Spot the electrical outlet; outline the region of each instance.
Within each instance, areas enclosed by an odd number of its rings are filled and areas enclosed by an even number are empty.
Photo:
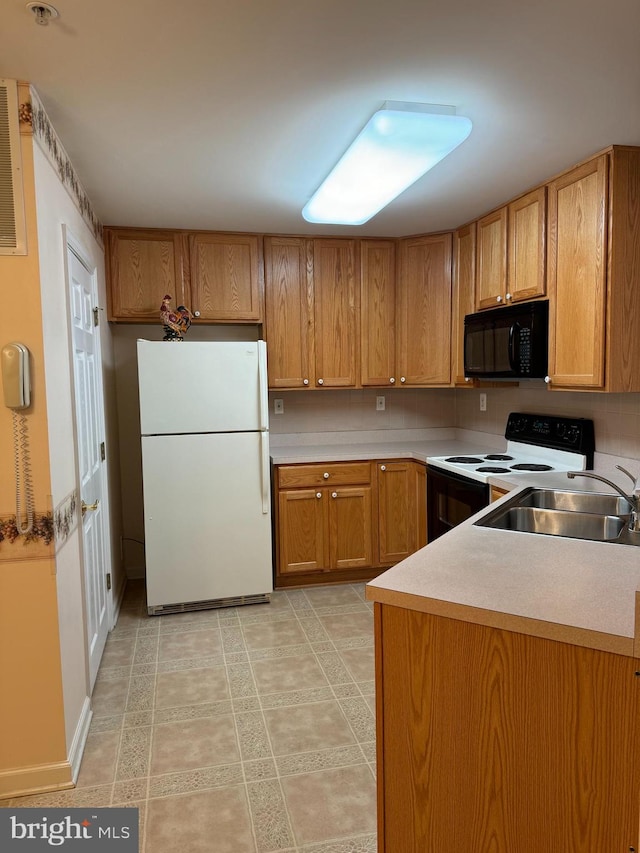
[[[385,409],[385,397],[383,396],[377,396],[376,399],[376,410],[379,411],[384,411]]]
[[[276,398],[274,401],[274,414],[284,414],[284,401],[280,398]]]
[[[480,411],[484,413],[487,409],[487,394],[485,393],[480,393],[479,397],[480,405]]]

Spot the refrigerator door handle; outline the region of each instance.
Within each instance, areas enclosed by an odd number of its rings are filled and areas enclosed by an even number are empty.
[[[261,340],[257,342],[258,344],[258,369],[259,391],[259,412],[260,430],[268,430],[268,413],[269,409],[268,394],[267,361],[266,346],[266,342]]]
[[[268,433],[263,431],[260,434],[261,458],[261,478],[262,500],[262,514],[268,514],[270,510],[269,491],[270,465]]]

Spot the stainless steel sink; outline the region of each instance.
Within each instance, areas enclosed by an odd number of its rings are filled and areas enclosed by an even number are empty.
[[[528,489],[517,501],[518,506],[536,507],[540,508],[575,512],[594,513],[601,515],[628,515],[630,511],[629,504],[622,497],[612,494],[542,489]]]
[[[474,524],[490,528],[622,544],[640,545],[640,535],[632,533],[628,530],[630,508],[627,502],[616,495],[599,493],[529,488],[503,503]]]
[[[543,509],[527,506],[517,506],[494,512],[477,524],[500,529],[601,541],[609,541],[617,539],[627,522],[625,518],[617,516],[549,509]]]

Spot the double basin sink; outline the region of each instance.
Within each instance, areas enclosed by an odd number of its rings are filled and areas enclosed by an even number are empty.
[[[621,497],[611,494],[528,488],[483,517],[476,525],[498,529],[559,536],[572,538],[632,545],[640,545],[640,534],[631,533],[628,529],[630,514],[629,504]]]

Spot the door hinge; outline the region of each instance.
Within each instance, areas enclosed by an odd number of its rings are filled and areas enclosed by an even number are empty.
[[[93,312],[94,326],[98,326],[99,324],[99,307],[93,307]]]
[[[106,584],[108,592],[110,589],[111,591],[111,573],[107,573],[106,576]]]
[[[100,453],[101,461],[105,461],[106,457],[106,449],[105,442],[101,442],[100,447]]]

